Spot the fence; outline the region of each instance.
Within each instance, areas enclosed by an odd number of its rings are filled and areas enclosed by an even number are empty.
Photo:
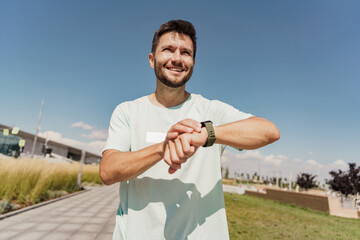
[[[252,196],[260,197],[266,199],[268,199],[291,204],[296,204],[294,205],[305,207],[312,209],[329,213],[330,212],[329,207],[329,202],[327,196],[321,196],[304,193],[293,192],[271,189],[266,189],[266,193],[255,192],[251,191],[245,190],[245,194]]]

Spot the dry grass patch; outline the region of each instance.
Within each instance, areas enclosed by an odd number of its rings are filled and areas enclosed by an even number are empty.
[[[77,185],[77,177],[80,167],[80,163],[52,163],[44,160],[30,159],[0,159],[0,200],[9,201],[14,204],[25,206],[38,203],[42,201],[80,190]],[[85,165],[83,168],[82,181],[101,183],[98,172],[98,165]]]

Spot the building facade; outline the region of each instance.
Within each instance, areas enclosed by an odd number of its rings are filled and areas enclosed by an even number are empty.
[[[30,155],[32,150],[35,138],[35,134],[28,133],[21,130],[16,134],[10,134],[13,128],[5,125],[0,124],[0,153],[5,155],[17,157],[19,156],[14,152],[18,149],[22,154],[26,155]],[[80,161],[83,150],[76,147],[67,145],[63,143],[57,142],[52,140],[48,140],[48,141],[44,138],[38,136],[37,139],[34,151],[34,155],[44,156],[47,152],[50,155],[56,155],[76,161]],[[99,163],[101,159],[100,155],[86,151],[85,152],[85,163]],[[25,145],[22,147],[19,146],[19,140],[25,140]],[[4,136],[3,129],[8,129],[10,135]]]

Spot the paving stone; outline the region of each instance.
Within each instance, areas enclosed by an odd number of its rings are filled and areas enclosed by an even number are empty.
[[[50,219],[46,216],[40,215],[36,216],[31,216],[25,219],[17,218],[16,219],[17,222],[31,222],[36,224],[40,224],[44,222],[48,222],[49,220]]]
[[[88,212],[83,212],[81,215],[81,216],[90,217],[94,216],[94,213]]]
[[[28,229],[36,225],[36,223],[33,223],[25,222],[23,223],[15,223],[9,226],[8,227],[9,230],[16,230],[23,231]]]
[[[66,222],[71,223],[87,223],[89,219],[89,218],[81,216],[82,217],[76,217],[72,218],[68,221]]]
[[[77,224],[73,223],[69,224],[70,223],[64,223],[66,224],[62,224],[58,229],[61,231],[76,231],[76,230],[81,228],[83,224]]]
[[[51,218],[51,222],[60,223],[69,222],[74,218],[69,217],[65,217],[61,215],[53,218]]]
[[[25,232],[20,235],[16,236],[15,239],[18,240],[37,240],[41,238],[42,236],[46,234],[46,232],[42,231],[27,231],[29,232]]]
[[[85,224],[80,230],[80,231],[89,232],[97,232],[97,233],[101,232],[101,231],[104,227],[105,226],[101,224],[97,224],[89,223],[90,224]]]
[[[38,226],[34,227],[34,230],[46,231],[48,232],[56,228],[57,226],[58,228],[58,223],[48,223],[44,222],[46,223],[41,223],[36,225]]]
[[[71,234],[72,233],[66,232],[52,232],[50,233],[45,235],[40,239],[47,240],[59,240],[72,239],[70,238],[69,238]]]
[[[113,233],[114,227],[114,225],[109,225],[107,226],[103,229],[104,234],[105,233]]]
[[[3,230],[0,233],[0,240],[10,239],[12,237],[18,234],[18,232],[17,231]]]
[[[91,240],[96,238],[97,234],[98,233],[84,232],[79,232],[71,236],[71,240]]]
[[[0,219],[0,233],[2,229],[6,229],[13,224],[15,223],[8,221],[10,222],[1,221]]]
[[[111,240],[112,238],[112,234],[106,233],[102,234],[101,234],[95,239],[98,240]]]
[[[90,219],[89,218],[88,223],[96,223],[101,224],[102,223],[106,223],[108,219],[107,218],[103,218],[97,217],[95,218]]]

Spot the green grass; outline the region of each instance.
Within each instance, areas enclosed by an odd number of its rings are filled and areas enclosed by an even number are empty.
[[[245,239],[249,239],[253,240],[258,239],[312,239],[317,240],[344,239],[360,239],[360,219],[349,219],[332,216],[326,213],[320,212],[272,201],[249,196],[225,193],[225,200],[230,236],[230,240]]]

